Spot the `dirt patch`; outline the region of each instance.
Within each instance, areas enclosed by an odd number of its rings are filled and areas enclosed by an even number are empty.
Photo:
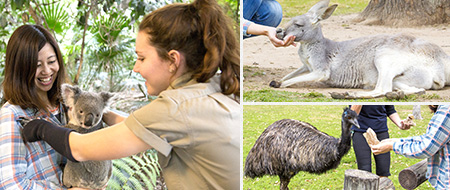
[[[298,47],[275,48],[265,36],[258,36],[243,40],[243,51],[244,79],[244,91],[265,89],[269,88],[269,83],[273,80],[279,80],[287,74],[302,66],[300,59],[297,53]],[[335,41],[342,41],[370,35],[381,34],[393,34],[402,33],[412,35],[436,44],[440,46],[446,53],[450,55],[450,25],[440,25],[424,27],[406,28],[397,28],[381,26],[370,26],[359,23],[351,22],[357,15],[352,13],[351,15],[333,16],[322,22],[322,30],[325,37]],[[325,85],[320,83],[308,84],[303,83],[280,89],[270,88],[278,91],[284,91],[304,93],[314,92],[318,92],[328,97],[330,92],[360,91],[364,89],[329,88]],[[450,101],[450,87],[448,86],[441,90],[427,90],[426,95],[436,94],[439,98],[432,98],[437,96],[428,96],[417,99],[422,102]]]

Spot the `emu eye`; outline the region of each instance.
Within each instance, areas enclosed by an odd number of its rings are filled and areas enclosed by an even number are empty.
[[[79,113],[82,114],[83,112],[84,111],[80,110]]]
[[[96,117],[99,117],[99,114],[97,114]]]

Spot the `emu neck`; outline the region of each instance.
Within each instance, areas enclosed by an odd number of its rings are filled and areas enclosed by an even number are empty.
[[[350,127],[351,129],[351,124],[343,119],[341,124],[342,129],[341,138],[339,139],[339,143],[338,148],[339,156],[341,157],[346,154],[350,150],[351,144],[351,134]]]

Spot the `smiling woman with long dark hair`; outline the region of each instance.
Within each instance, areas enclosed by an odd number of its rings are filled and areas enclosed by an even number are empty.
[[[62,172],[60,166],[66,160],[46,143],[42,141],[24,144],[21,137],[21,126],[18,121],[19,117],[32,118],[41,118],[56,125],[66,125],[64,108],[60,102],[60,86],[65,80],[65,71],[62,57],[57,43],[48,31],[37,25],[23,25],[15,30],[7,44],[4,74],[4,79],[2,84],[4,104],[0,111],[0,169],[0,189],[60,189],[62,185],[60,178]]]

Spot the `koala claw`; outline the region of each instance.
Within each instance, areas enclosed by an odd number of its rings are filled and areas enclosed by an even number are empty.
[[[24,126],[31,121],[32,121],[32,119],[23,117],[19,117],[17,121],[23,126]]]

